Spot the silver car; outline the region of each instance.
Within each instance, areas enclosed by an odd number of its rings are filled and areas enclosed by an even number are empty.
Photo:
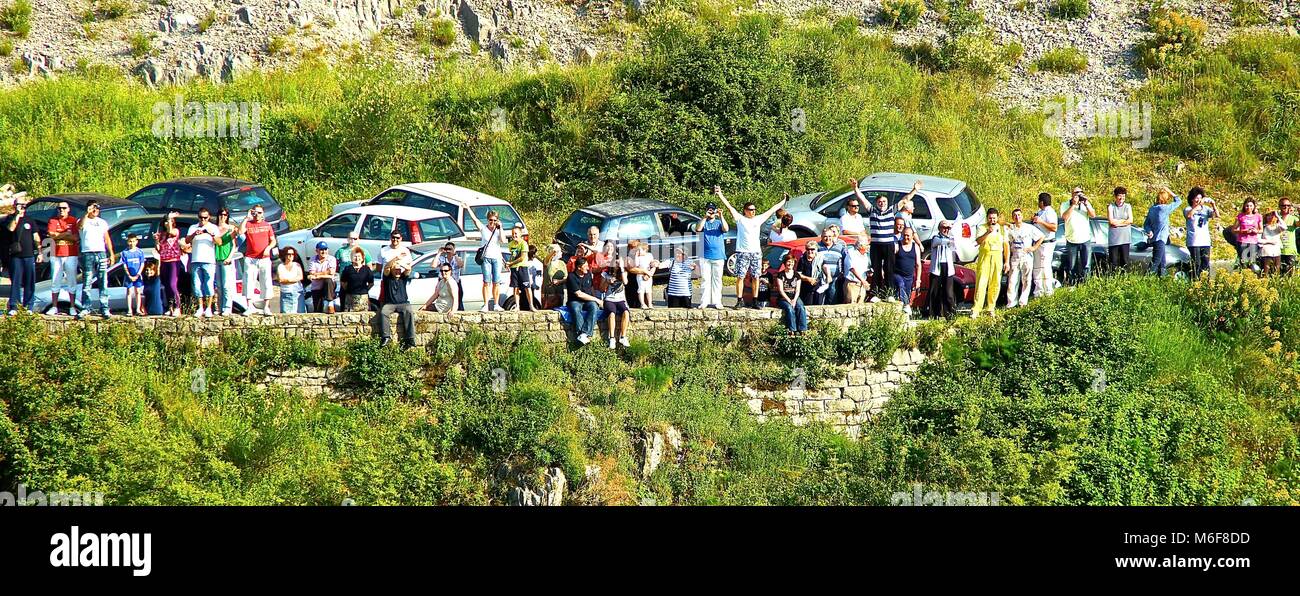
[[[956,241],[958,258],[963,262],[973,261],[978,254],[978,246],[975,240],[986,223],[985,209],[971,188],[960,180],[922,175],[886,172],[873,174],[859,181],[858,188],[867,200],[873,203],[876,196],[884,195],[892,207],[902,198],[909,193],[917,179],[923,183],[914,200],[913,225],[920,240],[927,246],[937,231],[939,222],[947,220],[954,223],[953,231]],[[839,225],[841,214],[848,199],[854,196],[853,190],[848,184],[830,191],[802,195],[792,198],[785,208],[794,218],[790,228],[800,237],[819,236],[828,224]],[[774,218],[765,223],[765,230],[775,223]]]
[[[464,235],[458,224],[447,213],[411,207],[390,205],[378,205],[353,208],[332,216],[314,228],[294,231],[277,236],[277,243],[281,249],[292,246],[297,252],[305,272],[309,260],[315,253],[315,247],[320,241],[327,245],[327,254],[332,254],[346,244],[350,233],[356,232],[359,238],[358,244],[374,257],[378,256],[382,248],[389,245],[391,234],[395,231],[401,232],[406,246],[423,242],[464,239]]]

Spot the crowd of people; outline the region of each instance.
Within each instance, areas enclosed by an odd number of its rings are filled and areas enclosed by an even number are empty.
[[[280,313],[369,311],[371,288],[380,285],[376,330],[385,342],[392,340],[387,318],[397,313],[404,343],[414,343],[414,313],[421,309],[446,313],[465,309],[466,292],[461,282],[466,260],[449,241],[433,260],[434,292],[424,305],[410,304],[407,291],[415,258],[398,230],[375,256],[359,245],[355,231],[332,255],[323,241],[305,261],[290,247],[278,248],[275,234],[258,206],[237,224],[224,208],[214,216],[201,208],[198,222],[181,231],[174,211],[163,220],[154,238],[158,257],[147,257],[133,234],[121,255],[115,255],[108,225],[92,200],[83,218],[74,218],[65,202],[47,225],[53,313],[59,314],[62,293],[84,318],[95,293],[100,314],[109,317],[107,270],[119,258],[124,266],[128,316],[154,315],[181,316],[182,304],[193,304],[196,318],[234,314],[236,267],[242,265],[244,314],[272,314],[272,285],[276,285]],[[761,308],[759,282],[767,273],[760,233],[765,222],[774,219],[767,242],[796,241],[787,196],[762,214],[752,202],[735,209],[718,186],[697,228],[698,246],[676,247],[671,257],[656,261],[647,241],[629,240],[624,254],[594,226],[566,261],[557,242],[546,247],[544,262],[518,226],[506,232],[495,212],[490,212],[474,260],[483,270],[481,311],[497,310],[503,284],[512,296],[511,309],[557,309],[566,314],[581,345],[595,339],[597,319],[610,316],[608,346],[629,345],[630,308],[654,308],[653,283],[657,271],[668,271],[664,300],[671,308],[721,309],[727,234],[735,227],[735,308]],[[917,303],[928,317],[948,317],[956,314],[957,246],[952,221],[940,221],[930,243],[928,264],[911,217],[920,181],[893,206],[883,194],[868,200],[850,178],[854,194],[845,203],[838,222],[782,258],[769,279],[768,291],[792,334],[807,332],[807,306],[898,301],[909,316]],[[1100,211],[1078,186],[1057,209],[1050,194],[1040,193],[1034,214],[1015,207],[1006,221],[998,209],[988,208],[986,224],[977,236],[973,317],[994,313],[1006,277],[1007,307],[1025,306],[1032,296],[1050,295],[1056,285],[1052,262],[1060,227],[1064,244],[1060,267],[1065,284],[1078,284],[1090,274],[1094,239],[1092,220]],[[1182,215],[1192,277],[1209,271],[1211,246],[1220,214],[1214,200],[1197,186],[1188,192],[1186,204],[1167,187],[1160,190],[1141,223],[1142,236],[1151,247],[1150,273],[1167,275],[1165,253],[1174,232],[1169,219]],[[1289,199],[1281,198],[1276,209],[1262,214],[1255,199],[1246,199],[1224,237],[1237,249],[1238,265],[1256,268],[1267,275],[1292,273],[1296,265],[1298,215]],[[8,254],[5,264],[11,283],[9,312],[33,307],[36,264],[46,260],[37,227],[26,217],[23,201],[15,201],[13,213],[0,222]],[[1105,206],[1107,264],[1117,270],[1130,267],[1135,214],[1126,189],[1118,186]],[[913,298],[928,275],[930,292],[922,304]],[[74,295],[78,270],[84,273],[79,295]]]

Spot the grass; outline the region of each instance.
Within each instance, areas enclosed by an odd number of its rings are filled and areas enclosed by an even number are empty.
[[[200,33],[206,32],[215,22],[217,17],[215,10],[209,10],[207,14],[198,22],[197,27]]]
[[[0,57],[7,57],[11,56],[14,50],[14,45],[12,41],[6,38],[0,38]]]
[[[0,29],[12,32],[21,38],[26,38],[30,33],[32,13],[32,5],[30,0],[14,0],[10,3],[7,3],[0,8]]]
[[[1260,0],[1231,0],[1230,14],[1234,25],[1240,27],[1244,27],[1265,24],[1268,19]]]
[[[440,17],[428,19],[418,19],[413,24],[413,37],[417,42],[431,44],[440,47],[447,47],[454,43],[456,34],[455,23],[450,19]]]
[[[1034,62],[1034,70],[1059,73],[1080,73],[1086,71],[1089,63],[1087,57],[1075,47],[1059,47],[1050,50]]]
[[[153,52],[153,39],[154,37],[152,33],[137,32],[131,35],[128,39],[129,51],[131,55],[136,58],[140,58],[149,55]]]
[[[1057,17],[1065,19],[1077,19],[1085,17],[1091,12],[1090,0],[1052,0],[1050,7],[1050,13]]]

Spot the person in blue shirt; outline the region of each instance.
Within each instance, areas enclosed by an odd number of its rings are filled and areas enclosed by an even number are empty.
[[[1149,271],[1163,277],[1167,271],[1165,254],[1170,232],[1169,217],[1181,204],[1181,198],[1175,196],[1169,188],[1165,187],[1158,194],[1157,203],[1148,210],[1143,226],[1146,236],[1152,247],[1152,260]]]
[[[724,264],[726,257],[723,235],[729,231],[729,227],[725,219],[721,218],[717,203],[711,202],[706,205],[705,218],[700,224],[701,260],[699,267],[701,276],[701,296],[698,308],[722,308],[722,288]]]
[[[158,260],[150,258],[146,262],[143,273],[145,302],[146,306],[145,312],[149,315],[157,316],[165,314],[162,296],[162,286],[160,274]]]
[[[125,286],[127,290],[127,316],[140,316],[144,314],[144,282],[143,277],[145,261],[145,253],[138,248],[139,238],[138,234],[130,234],[127,239],[128,248],[120,255],[125,271]]]

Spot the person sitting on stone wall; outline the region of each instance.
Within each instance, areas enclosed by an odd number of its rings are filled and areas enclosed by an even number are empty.
[[[375,325],[381,340],[381,346],[391,343],[392,338],[388,317],[396,311],[401,329],[403,347],[408,349],[415,346],[415,307],[409,303],[407,292],[407,284],[412,277],[410,261],[405,258],[397,258],[387,262],[384,267],[381,283],[380,302],[381,306],[375,320]]]

